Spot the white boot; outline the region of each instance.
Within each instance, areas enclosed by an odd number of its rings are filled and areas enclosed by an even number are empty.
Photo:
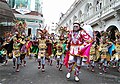
[[[66,78],[69,79],[70,77],[70,73],[67,73]]]
[[[77,76],[75,76],[75,81],[78,82],[79,81],[79,77]]]

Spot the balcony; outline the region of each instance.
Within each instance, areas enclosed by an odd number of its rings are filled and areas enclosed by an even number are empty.
[[[113,1],[109,3],[109,4],[105,6],[101,9],[90,16],[86,17],[86,14],[83,14],[81,18],[83,18],[83,20],[84,22],[89,24],[93,24],[99,20],[106,20],[111,17],[113,17],[118,10],[120,10],[120,0],[113,0]],[[116,7],[117,7],[117,8],[116,9]]]

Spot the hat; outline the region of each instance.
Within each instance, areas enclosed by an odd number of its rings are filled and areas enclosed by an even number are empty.
[[[79,20],[75,20],[73,24],[79,24],[80,26],[80,24]]]
[[[18,34],[17,30],[15,33],[16,34]]]
[[[85,25],[82,27],[86,32],[86,33],[92,37],[93,39],[93,27],[92,29],[91,25]]]

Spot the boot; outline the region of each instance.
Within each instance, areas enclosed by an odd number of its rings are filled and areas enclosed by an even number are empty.
[[[52,60],[50,60],[50,66],[52,66]]]
[[[62,64],[60,64],[59,71],[62,71]]]
[[[45,68],[43,67],[46,65],[42,64],[42,72],[45,72]]]
[[[88,71],[90,67],[90,64],[88,64],[87,69]]]
[[[118,67],[117,66],[117,62],[114,63],[114,68]]]
[[[5,63],[6,66],[8,64],[8,60],[6,60]]]
[[[57,66],[55,67],[59,68],[59,60],[57,60]]]
[[[42,62],[38,61],[38,69],[42,68],[41,67],[41,63]]]
[[[67,79],[69,79],[71,75],[69,72],[68,72],[66,76]]]
[[[19,64],[17,64],[16,72],[19,72]]]
[[[81,66],[76,66],[75,69],[74,76],[78,76],[79,74],[79,73]]]
[[[75,81],[78,82],[79,82],[79,77],[77,76],[75,76]]]
[[[13,68],[15,68],[15,65],[16,59],[13,59]]]
[[[48,66],[50,63],[50,58],[47,58],[48,62]]]
[[[15,68],[15,61],[13,61],[13,68]]]
[[[24,61],[24,68],[26,65],[26,61]]]
[[[20,65],[22,65],[23,61],[21,57],[20,58]]]
[[[70,73],[71,71],[72,73],[73,63],[69,63],[68,65],[68,69],[66,70]]]
[[[106,70],[106,66],[104,66],[103,71],[104,72],[106,73],[107,71]]]
[[[102,63],[100,63],[99,67],[100,71],[102,67]]]
[[[94,66],[90,66],[92,67],[91,71],[94,72]]]
[[[79,71],[81,67],[79,66],[75,67],[78,69],[75,69],[74,78],[75,76],[75,81],[78,82],[79,82]]]

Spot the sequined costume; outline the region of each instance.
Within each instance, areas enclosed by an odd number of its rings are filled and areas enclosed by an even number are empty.
[[[69,34],[70,48],[70,54],[68,62],[68,74],[65,76],[68,78],[70,78],[70,74],[72,70],[73,65],[75,64],[75,71],[74,75],[75,77],[75,81],[79,81],[79,72],[81,67],[82,61],[83,56],[84,58],[88,58],[89,61],[89,53],[92,40],[92,37],[84,30],[81,28],[80,30],[80,24],[78,23],[74,23],[73,26],[73,32],[72,30]]]
[[[38,69],[40,69],[42,64],[42,69],[43,73],[45,71],[44,66],[45,66],[45,62],[46,50],[47,46],[46,45],[46,39],[42,39],[44,38],[40,39],[39,39],[38,43],[39,42],[38,48],[39,47],[38,57],[38,61],[39,65],[38,63]]]

